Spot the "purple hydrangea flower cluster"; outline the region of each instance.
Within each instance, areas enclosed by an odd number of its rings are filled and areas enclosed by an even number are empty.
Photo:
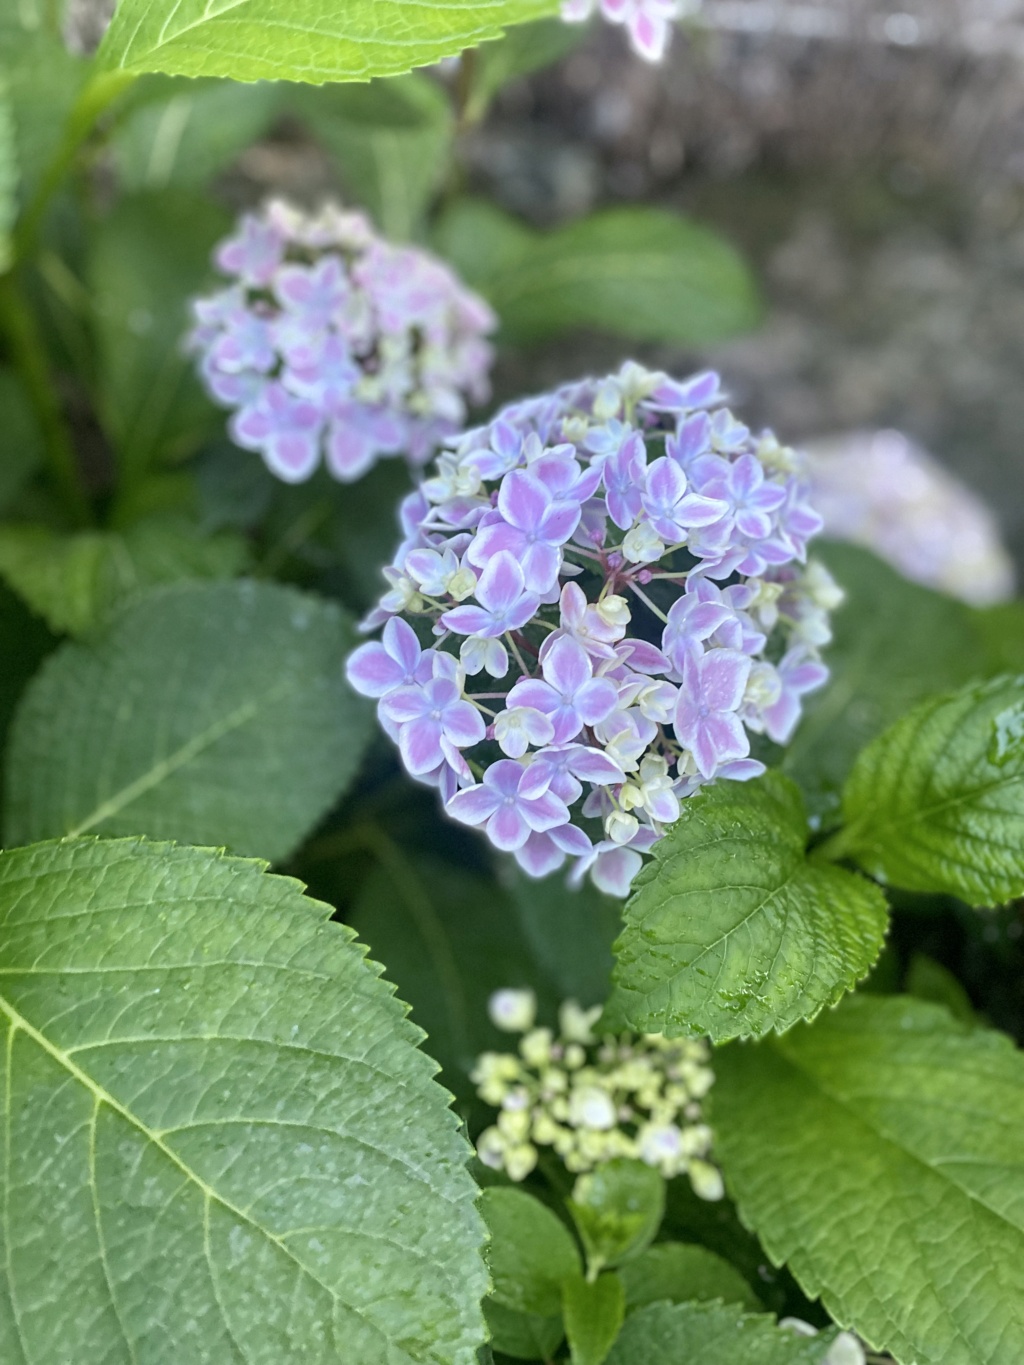
[[[401,506],[404,539],[386,575],[390,587],[365,627],[384,625],[383,639],[358,647],[348,663],[353,688],[379,700],[379,715],[413,777],[439,787],[449,816],[480,828],[530,874],[542,876],[571,858],[576,879],[587,873],[604,890],[624,896],[643,856],[680,814],[680,802],[716,776],[747,780],[764,770],[750,754],[751,731],[785,744],[799,719],[802,697],[827,679],[817,651],[829,638],[828,613],[841,597],[824,567],[806,561],[806,545],[822,524],[807,500],[799,458],[767,432],[755,437],[724,405],[718,376],[707,372],[682,383],[629,362],[615,377],[578,383],[504,409],[491,423],[451,442],[433,472]],[[435,637],[427,649],[406,617]]]
[[[624,26],[628,34],[634,51],[650,62],[659,62],[666,52],[674,23],[694,13],[700,8],[701,0],[563,0],[561,11],[563,19],[569,22],[583,22],[590,18],[596,7],[606,21]]]
[[[193,303],[196,325],[188,340],[211,396],[234,411],[228,428],[237,445],[260,453],[273,474],[290,483],[308,480],[324,458],[331,473],[342,482],[358,479],[381,456],[403,453],[415,464],[425,464],[444,439],[463,427],[468,404],[486,401],[492,350],[486,339],[497,321],[483,299],[465,288],[442,262],[418,248],[393,245],[378,237],[363,214],[328,205],[312,217],[282,202],[273,200],[260,213],[244,215],[234,235],[218,246],[214,260],[232,284]]]

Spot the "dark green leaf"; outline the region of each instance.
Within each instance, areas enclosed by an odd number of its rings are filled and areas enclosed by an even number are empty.
[[[745,1315],[739,1307],[714,1304],[662,1304],[647,1306],[629,1316],[608,1359],[608,1365],[684,1365],[822,1365],[835,1334],[832,1330],[810,1339],[778,1327],[770,1317]]]
[[[492,1348],[506,1356],[532,1361],[552,1359],[565,1334],[561,1313],[544,1317],[515,1311],[489,1298],[484,1301],[484,1314],[491,1337]]]
[[[353,775],[369,733],[365,706],[349,692],[342,678],[342,662],[354,638],[342,611],[322,601],[270,583],[239,583],[187,584],[150,593],[116,619],[109,632],[92,645],[66,644],[47,663],[26,692],[12,732],[8,767],[7,842],[13,844],[59,835],[142,833],[200,844],[214,844],[277,861],[285,858],[331,805]]]
[[[1024,601],[1016,600],[973,611],[971,620],[982,644],[982,658],[979,666],[975,671],[978,676],[993,676],[1000,673],[1024,673]]]
[[[120,118],[111,146],[122,186],[131,192],[160,190],[172,185],[199,190],[268,129],[281,104],[280,88],[267,82],[248,85],[151,75],[141,79],[133,93],[134,109]]]
[[[753,279],[738,253],[712,231],[665,210],[646,208],[609,209],[547,234],[534,233],[492,207],[470,201],[456,204],[439,226],[437,239],[443,254],[453,261],[465,279],[491,302],[501,318],[504,336],[523,344],[573,329],[592,328],[637,340],[705,345],[755,326],[761,309]]]
[[[191,1365],[331,1365],[343,1359],[366,1365],[473,1363],[484,1331],[478,1303],[487,1286],[480,1250],[484,1232],[464,1162],[468,1151],[414,1027],[349,930],[330,921],[331,908],[303,897],[298,882],[265,875],[260,866],[195,849],[133,841],[79,840],[0,854],[0,1017],[5,1022],[3,1270],[0,1274],[0,1359],[21,1365],[180,1363]]]
[[[449,101],[439,86],[425,76],[413,75],[361,85],[336,86],[322,91],[297,88],[292,98],[297,111],[336,160],[348,194],[368,209],[385,235],[396,241],[416,237],[426,211],[448,168],[454,124]]]
[[[675,1303],[716,1300],[738,1304],[748,1311],[757,1312],[763,1306],[740,1272],[726,1260],[703,1246],[672,1242],[666,1242],[651,1247],[636,1259],[621,1267],[619,1272],[625,1288],[627,1308],[634,1309],[665,1300]]]
[[[742,1214],[776,1264],[787,1262],[808,1294],[820,1297],[834,1317],[898,1359],[925,1365],[1017,1365],[1024,1356],[1024,1174],[1019,1133],[1024,1129],[1024,1058],[1003,1035],[957,1023],[944,1009],[906,998],[855,997],[811,1027],[799,1027],[781,1039],[718,1053],[714,1111],[719,1155]]]
[[[18,212],[18,185],[19,177],[14,112],[8,93],[6,77],[0,71],[0,274],[4,273],[13,262],[13,244],[11,235]]]
[[[229,578],[241,572],[248,560],[248,549],[242,538],[226,533],[204,538],[187,519],[166,517],[138,523],[121,532],[86,532],[64,535],[43,526],[13,524],[0,527],[0,574],[57,634],[83,635],[94,629],[126,602],[147,589],[184,580]]]
[[[834,639],[824,652],[831,674],[828,686],[807,700],[805,715],[783,758],[783,768],[803,787],[813,814],[832,815],[838,811],[841,789],[858,753],[866,743],[924,697],[962,684],[984,673],[974,619],[978,615],[961,603],[911,583],[867,551],[847,544],[815,544],[814,556],[823,559],[847,595],[834,617]]]
[[[683,812],[638,877],[624,913],[625,928],[616,945],[615,989],[605,1017],[613,1028],[621,1020],[637,1031],[710,1036],[715,1041],[785,1029],[801,1018],[811,1018],[863,978],[880,951],[887,923],[887,907],[881,892],[864,879],[836,868],[812,863],[806,858],[807,821],[798,788],[781,774],[771,773],[751,783],[718,782],[684,803]]]
[[[990,905],[1024,894],[1024,749],[1020,739],[1020,723],[1024,707],[1024,677],[1000,678],[922,703],[878,738],[860,755],[843,792],[843,812],[848,826],[838,834],[834,852],[854,857],[870,874],[908,890],[950,894],[973,904]]]
[[[124,198],[95,231],[88,263],[88,282],[96,301],[100,415],[123,468],[134,477],[157,459],[179,459],[194,452],[206,434],[220,427],[224,418],[201,391],[191,358],[185,354],[181,343],[190,323],[188,303],[210,274],[210,251],[227,227],[227,216],[207,198],[193,196],[179,189]]]
[[[99,55],[103,64],[135,71],[159,71],[189,76],[226,76],[236,80],[281,79],[320,84],[333,81],[359,81],[374,76],[399,74],[456,54],[483,41],[498,37],[505,26],[551,14],[558,8],[551,0],[453,0],[443,5],[422,5],[413,0],[346,0],[343,10],[332,0],[237,0],[226,8],[212,9],[206,0],[122,0]]]
[[[512,899],[522,930],[536,961],[555,986],[559,999],[574,999],[586,1007],[604,1002],[608,995],[613,964],[612,945],[622,926],[621,901],[598,891],[588,880],[577,888],[570,887],[559,873],[540,880],[527,877],[510,863],[503,871],[502,882]]]
[[[491,1025],[487,1013],[488,996],[503,987],[533,986],[553,1012],[555,1003],[517,926],[515,910],[497,884],[482,875],[433,858],[410,854],[374,828],[366,829],[366,842],[381,864],[364,885],[347,918],[412,1006],[413,1018],[429,1035],[431,1052],[445,1066],[444,1080],[461,1099],[470,1100],[475,1092],[468,1076],[479,1053],[489,1048],[507,1049],[510,1040]]]
[[[619,1265],[639,1255],[653,1240],[660,1226],[665,1206],[665,1182],[658,1172],[638,1160],[617,1159],[600,1165],[595,1171],[578,1177],[567,1205],[576,1225],[587,1256],[588,1270]]]
[[[962,1022],[972,1024],[978,1020],[967,992],[953,973],[932,958],[918,951],[912,957],[905,981],[905,991],[918,999],[945,1006],[955,1018]]]
[[[564,1323],[572,1365],[603,1365],[623,1323],[625,1312],[625,1296],[622,1282],[614,1272],[603,1274],[592,1282],[578,1275],[567,1279],[562,1286]]]
[[[31,408],[22,386],[13,373],[7,370],[0,370],[0,512],[6,507],[41,463],[43,452],[43,442]]]
[[[532,1196],[518,1189],[495,1187],[482,1191],[479,1206],[490,1235],[487,1256],[492,1282],[491,1296],[498,1303],[517,1312],[549,1317],[561,1313],[561,1285],[564,1280],[581,1273],[579,1255],[571,1235],[555,1214]]]

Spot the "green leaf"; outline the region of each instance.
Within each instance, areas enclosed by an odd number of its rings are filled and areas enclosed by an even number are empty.
[[[963,1023],[972,1024],[978,1020],[967,992],[955,975],[937,961],[923,953],[915,952],[912,957],[904,985],[906,992],[918,999],[945,1006],[956,1019]]]
[[[854,997],[816,1023],[759,1046],[732,1048],[716,1056],[715,1118],[719,1155],[744,1219],[756,1231],[775,1265],[786,1261],[809,1295],[821,1296],[830,1313],[874,1345],[916,1365],[1017,1365],[1024,1356],[1024,1175],[1019,1134],[1024,1130],[1024,1058],[1003,1035],[957,1023],[944,1010],[909,998]]]
[[[298,87],[292,96],[296,111],[337,161],[347,193],[367,208],[385,235],[394,240],[404,240],[417,236],[425,213],[448,168],[454,127],[450,104],[441,87],[426,77],[414,74],[386,81],[375,81],[363,86],[337,86],[324,91]]]
[[[1024,746],[1021,723],[1024,712],[1024,677],[997,679],[922,703],[878,738],[860,755],[844,790],[843,811],[847,824],[837,837],[834,852],[851,856],[874,876],[907,890],[950,894],[973,904],[992,905],[1024,893]]]
[[[516,27],[510,30],[501,41],[482,47],[478,53],[476,74],[466,113],[471,122],[483,117],[493,97],[505,86],[513,81],[561,60],[581,44],[587,34],[586,26],[567,23],[560,19],[548,19]]]
[[[474,1186],[464,1166],[467,1148],[403,1006],[329,907],[304,898],[296,881],[265,875],[260,866],[195,849],[141,842],[80,840],[0,854],[0,1014],[5,1024],[4,1270],[0,1274],[0,1359],[37,1365],[63,1365],[69,1358],[112,1365],[176,1360],[195,1365],[329,1365],[343,1358],[372,1365],[473,1361],[484,1330],[477,1302],[486,1287]]]
[[[778,1327],[770,1317],[745,1315],[739,1307],[714,1304],[651,1304],[628,1316],[606,1365],[717,1365],[822,1365],[836,1333],[829,1331],[810,1339]]]
[[[653,1240],[659,1229],[665,1208],[665,1182],[657,1171],[637,1160],[615,1159],[578,1178],[567,1206],[576,1225],[587,1256],[588,1269],[592,1273],[599,1268],[616,1266],[639,1255]]]
[[[490,1235],[487,1256],[492,1282],[491,1295],[496,1302],[517,1312],[548,1317],[561,1313],[561,1285],[564,1280],[581,1273],[579,1254],[571,1235],[555,1214],[527,1192],[506,1187],[493,1187],[484,1190],[480,1196],[479,1207]]]
[[[1024,672],[1024,601],[1017,599],[972,612],[972,623],[982,643],[983,666],[976,671],[984,677],[1009,672],[1015,673]]]
[[[17,377],[10,370],[0,370],[0,511],[4,510],[41,463],[44,449],[42,440],[31,406]]]
[[[869,552],[850,545],[815,543],[814,556],[824,561],[847,595],[833,617],[834,637],[824,654],[831,674],[828,686],[807,700],[804,718],[782,758],[782,768],[801,784],[813,813],[837,814],[843,783],[862,747],[913,705],[938,691],[956,687],[987,671],[981,664],[976,618],[980,615],[961,603],[911,583]]]
[[[7,843],[16,844],[59,835],[143,833],[185,842],[220,845],[277,861],[284,859],[330,807],[353,774],[370,731],[364,706],[347,690],[341,666],[354,637],[341,610],[323,601],[270,583],[183,584],[151,593],[119,616],[96,644],[66,644],[49,660],[26,692],[13,728],[8,769]]]
[[[227,533],[203,538],[186,518],[162,517],[138,523],[122,532],[86,532],[64,535],[45,526],[13,524],[0,527],[0,574],[57,634],[82,635],[92,630],[124,603],[149,588],[190,579],[216,579],[233,577],[246,566],[249,551],[243,539]]]
[[[380,864],[365,882],[347,918],[412,1007],[413,1020],[429,1035],[431,1053],[443,1064],[445,1082],[463,1101],[472,1101],[476,1090],[468,1078],[478,1055],[488,1049],[508,1050],[509,1037],[493,1028],[486,1011],[490,994],[507,986],[532,986],[553,1012],[556,1002],[517,927],[515,910],[499,886],[482,875],[435,858],[408,853],[374,826],[365,828],[362,838]]]
[[[140,79],[132,93],[135,107],[120,118],[110,145],[122,186],[130,192],[163,189],[172,185],[199,190],[267,131],[281,104],[281,88],[265,82],[246,86],[214,80],[197,81],[153,75]]]
[[[563,875],[555,875],[539,880],[528,877],[510,864],[503,871],[502,883],[511,898],[524,938],[541,970],[553,983],[558,1002],[572,998],[587,1007],[607,1000],[613,963],[612,945],[622,926],[621,900],[601,893],[589,880],[576,888],[568,886]]]
[[[715,1042],[785,1029],[836,1001],[866,974],[881,948],[887,922],[887,905],[881,892],[860,876],[806,859],[807,820],[798,788],[780,773],[771,773],[751,783],[718,782],[684,803],[682,816],[655,849],[655,857],[638,876],[625,910],[625,928],[616,945],[615,989],[606,1013],[611,1028],[621,1019],[636,1031],[710,1036]]]
[[[572,329],[593,328],[635,340],[705,345],[754,327],[761,313],[756,288],[747,266],[735,250],[711,230],[666,210],[647,208],[611,208],[547,234],[536,233],[490,206],[473,200],[456,203],[438,226],[436,240],[443,255],[452,260],[464,279],[486,297],[501,317],[504,336],[518,343],[531,343]]]
[[[564,1338],[565,1332],[561,1313],[545,1317],[517,1312],[489,1298],[484,1301],[484,1314],[494,1350],[513,1358],[534,1361],[551,1359]]]
[[[632,1310],[663,1300],[675,1303],[715,1300],[738,1304],[749,1311],[756,1312],[762,1308],[762,1304],[739,1271],[721,1256],[700,1245],[666,1242],[651,1247],[636,1259],[621,1267],[619,1273],[625,1288],[627,1307]]]
[[[20,599],[0,584],[0,723],[0,769],[5,753],[8,730],[18,702],[28,682],[55,643],[47,628],[28,611]]]
[[[136,71],[157,71],[189,76],[226,76],[236,80],[281,79],[320,84],[404,73],[499,36],[505,26],[555,13],[557,5],[550,0],[449,0],[443,5],[422,5],[413,0],[347,0],[341,9],[335,0],[239,0],[215,10],[204,0],[121,0],[98,57],[102,65]]]
[[[14,113],[8,94],[6,80],[0,72],[0,275],[9,269],[13,260],[13,246],[11,234],[18,213],[18,182],[19,178]]]
[[[578,1275],[567,1279],[562,1286],[564,1320],[572,1365],[603,1365],[623,1323],[625,1312],[625,1296],[622,1282],[615,1272],[600,1275],[593,1283]]]
[[[192,359],[183,352],[182,340],[190,324],[188,303],[209,275],[210,250],[229,225],[226,214],[209,200],[178,189],[124,198],[94,232],[87,264],[88,285],[95,299],[100,416],[122,468],[134,478],[157,459],[182,459],[197,449],[206,435],[222,426],[223,417],[204,394],[195,373]]]

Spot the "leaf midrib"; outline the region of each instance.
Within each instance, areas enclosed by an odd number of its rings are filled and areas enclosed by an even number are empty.
[[[64,1051],[53,1044],[1,995],[0,1010],[7,1018],[10,1025],[7,1074],[8,1100],[6,1108],[8,1123],[10,1118],[11,1062],[13,1058],[13,1039],[20,1030],[62,1068],[93,1097],[97,1105],[104,1104],[132,1127],[173,1165],[201,1192],[207,1205],[213,1202],[275,1246],[302,1274],[327,1293],[331,1300],[361,1318],[373,1332],[382,1335],[380,1328],[357,1306],[342,1299],[338,1292],[309,1269],[277,1235],[253,1219],[210,1185],[180,1157],[152,1130],[104,1088],[78,1067]],[[5,1199],[4,1222],[8,1235],[5,1239],[9,1254],[10,1242],[9,1209]],[[9,1160],[9,1132],[6,1148]],[[9,1181],[5,1179],[5,1189],[10,1190]],[[10,1268],[7,1281],[11,1283]]]

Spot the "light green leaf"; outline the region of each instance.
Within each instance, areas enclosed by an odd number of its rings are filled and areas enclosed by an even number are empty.
[[[538,1200],[524,1191],[505,1187],[493,1187],[484,1190],[480,1196],[479,1207],[490,1234],[487,1256],[492,1282],[491,1295],[496,1302],[514,1311],[546,1317],[561,1313],[561,1285],[564,1280],[581,1272],[579,1255],[571,1234],[556,1216]]]
[[[281,79],[320,84],[404,73],[499,36],[505,26],[552,14],[558,9],[553,0],[446,0],[445,4],[423,5],[413,0],[346,0],[341,8],[335,0],[237,0],[215,9],[205,0],[121,0],[98,57],[103,65],[135,71],[157,71],[189,76],[226,76],[236,80]]]
[[[43,442],[30,404],[18,378],[10,370],[0,370],[0,511],[4,510],[43,460]]]
[[[587,1256],[588,1271],[619,1265],[639,1255],[653,1240],[659,1229],[665,1208],[665,1183],[658,1171],[637,1160],[615,1159],[578,1178],[567,1206],[576,1225]]]
[[[93,645],[67,644],[50,659],[26,692],[12,731],[8,769],[6,842],[16,844],[59,835],[143,833],[190,843],[221,845],[277,861],[284,859],[330,807],[354,773],[370,730],[364,706],[348,690],[342,678],[342,661],[354,638],[342,611],[323,601],[270,583],[185,584],[152,592],[118,616],[108,632]]]
[[[223,425],[223,416],[204,394],[194,372],[193,360],[183,352],[182,340],[190,324],[188,304],[208,278],[210,250],[229,225],[227,216],[208,199],[178,189],[125,197],[94,231],[87,264],[88,283],[96,303],[96,331],[100,416],[122,468],[134,478],[157,459],[180,459],[193,453],[206,435]]]
[[[592,1282],[578,1275],[567,1279],[562,1285],[564,1321],[572,1365],[603,1365],[623,1323],[625,1312],[625,1296],[622,1282],[614,1271],[602,1275]]]
[[[172,185],[198,190],[266,132],[281,104],[280,87],[267,83],[244,85],[213,80],[199,81],[153,75],[140,79],[132,93],[134,107],[120,118],[110,145],[122,186],[130,192],[162,189]]]
[[[778,1327],[770,1317],[745,1315],[739,1307],[714,1304],[661,1304],[650,1305],[628,1316],[606,1365],[699,1365],[822,1365],[836,1333],[830,1330],[810,1339]]]
[[[0,1275],[0,1359],[22,1365],[64,1365],[69,1359],[106,1365],[148,1365],[171,1360],[196,1365],[333,1365],[344,1358],[364,1365],[471,1364],[484,1331],[478,1302],[486,1287],[474,1186],[463,1164],[468,1151],[403,1007],[346,928],[329,922],[332,909],[302,897],[300,883],[264,874],[260,866],[195,849],[133,841],[80,840],[0,854],[0,1017],[4,1025],[4,1268]]]
[[[987,672],[981,662],[976,620],[980,616],[962,603],[907,581],[868,551],[844,544],[815,543],[813,556],[824,561],[847,595],[833,617],[834,637],[824,653],[831,674],[828,686],[807,700],[804,717],[782,759],[782,767],[801,784],[813,813],[836,817],[843,783],[862,747],[919,701],[942,690],[957,687]]]
[[[640,872],[624,911],[625,928],[616,945],[615,989],[605,1016],[613,1028],[620,1019],[637,1031],[710,1036],[716,1042],[783,1029],[833,1003],[866,974],[881,948],[887,922],[887,905],[881,891],[859,876],[806,859],[807,821],[798,788],[780,773],[770,773],[751,783],[717,782],[684,803],[681,817],[655,849],[654,859]]]
[[[41,525],[8,524],[0,527],[0,574],[57,634],[83,635],[97,626],[123,604],[146,589],[190,579],[229,579],[242,571],[248,560],[247,546],[240,537],[225,533],[204,538],[186,518],[160,517],[137,523],[121,532],[85,532],[65,535]]]
[[[786,1262],[810,1297],[819,1296],[836,1319],[903,1361],[924,1365],[1017,1365],[1024,1357],[1024,1164],[1020,1135],[1024,1128],[1024,1058],[1003,1035],[955,1022],[945,1010],[909,998],[854,997],[816,1023],[755,1047],[730,1048],[716,1057],[715,1119],[719,1156],[745,1221],[754,1228],[775,1265]]]
[[[922,703],[878,738],[860,755],[844,790],[843,811],[847,824],[837,837],[833,853],[851,856],[873,875],[907,890],[946,893],[974,904],[992,905],[1024,893],[1024,744],[1014,739],[1024,707],[1024,677],[997,679]]]
[[[292,95],[295,110],[337,161],[347,193],[367,208],[385,235],[394,240],[404,240],[417,236],[425,212],[448,169],[454,125],[450,104],[441,87],[426,77],[414,74],[396,79],[318,90],[298,87]]]
[[[625,1287],[627,1308],[631,1310],[664,1300],[676,1303],[715,1300],[738,1304],[748,1311],[756,1312],[762,1308],[762,1304],[741,1274],[723,1257],[700,1245],[666,1242],[651,1247],[636,1259],[621,1267],[619,1273]]]
[[[539,1360],[547,1361],[553,1358],[565,1335],[561,1313],[544,1317],[523,1313],[507,1308],[489,1297],[484,1302],[484,1313],[494,1350],[511,1357],[535,1362]]]
[[[480,291],[500,314],[504,335],[517,342],[533,342],[571,329],[592,328],[637,340],[704,345],[754,327],[761,309],[750,272],[736,251],[712,231],[665,210],[646,208],[611,208],[547,234],[534,233],[491,206],[465,200],[455,205],[439,226],[436,241],[469,284]]]
[[[18,165],[14,113],[8,94],[6,79],[0,71],[0,275],[8,270],[13,262],[13,246],[11,235],[18,212]]]

